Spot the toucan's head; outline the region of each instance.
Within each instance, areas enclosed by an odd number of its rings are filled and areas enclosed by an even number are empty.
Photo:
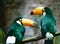
[[[29,26],[34,27],[38,24],[32,20],[20,17],[16,19],[15,18],[15,22],[19,24],[25,26]]]
[[[37,7],[33,9],[30,14],[33,15],[37,15],[42,16],[45,12],[47,14],[51,14],[52,12],[52,10],[48,7]]]

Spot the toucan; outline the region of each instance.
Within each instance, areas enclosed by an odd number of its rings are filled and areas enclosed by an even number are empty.
[[[46,39],[45,40],[44,44],[53,44],[53,39],[55,35],[56,31],[56,20],[51,9],[48,7],[37,7],[33,9],[30,13],[30,15],[32,15],[37,16],[35,15],[41,16],[40,21],[41,29],[42,37]]]
[[[29,26],[34,27],[38,24],[32,20],[20,17],[18,18],[16,18],[12,23],[6,35],[6,38],[5,43],[8,44],[22,44],[22,40],[25,32],[25,27],[23,26]]]

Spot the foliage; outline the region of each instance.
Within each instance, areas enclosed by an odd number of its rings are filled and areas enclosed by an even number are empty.
[[[0,43],[4,44],[5,34],[5,33],[1,27],[0,29]]]

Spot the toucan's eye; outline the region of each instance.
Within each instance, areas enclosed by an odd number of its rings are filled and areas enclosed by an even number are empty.
[[[19,19],[20,23],[22,19]]]
[[[42,12],[45,12],[44,8],[43,10],[42,8]]]
[[[22,19],[19,19],[19,20],[23,26]]]

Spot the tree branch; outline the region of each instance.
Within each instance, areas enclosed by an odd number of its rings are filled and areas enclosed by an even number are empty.
[[[30,37],[22,40],[22,43],[25,43],[35,41],[39,40],[44,39],[40,34],[40,36],[38,35],[36,36]],[[55,36],[59,36],[60,34],[60,33],[56,33]]]

